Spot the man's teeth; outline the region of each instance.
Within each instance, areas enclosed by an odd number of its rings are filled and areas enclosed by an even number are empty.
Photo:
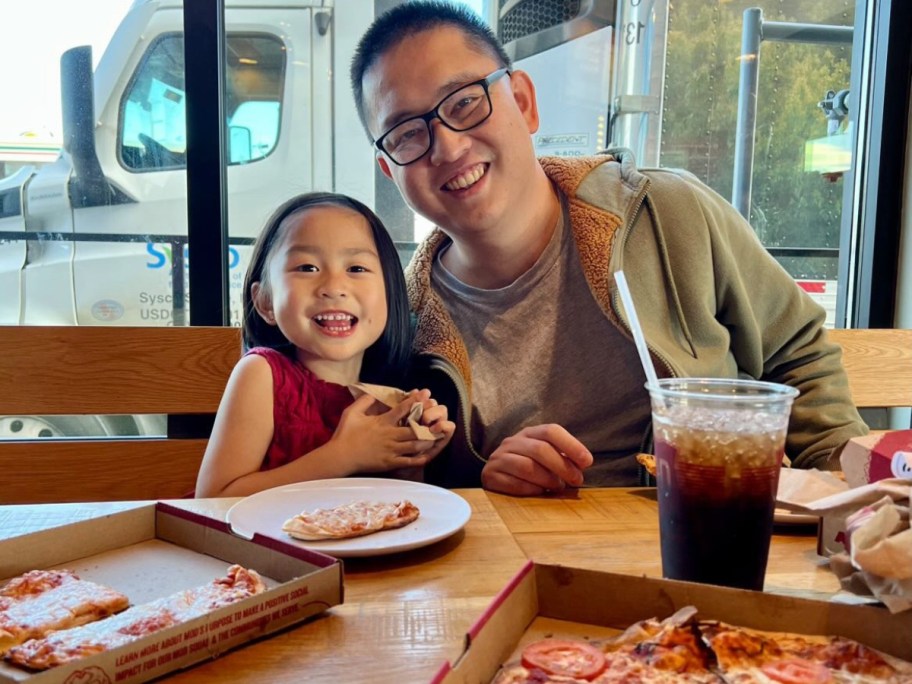
[[[456,177],[447,182],[444,187],[448,190],[456,190],[468,188],[476,183],[485,173],[485,169],[484,165],[479,165],[469,172]]]

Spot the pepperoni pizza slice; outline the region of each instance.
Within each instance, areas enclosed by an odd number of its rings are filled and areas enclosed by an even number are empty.
[[[912,684],[912,665],[843,637],[801,635],[753,630],[713,621],[696,621],[694,607],[686,607],[664,621],[652,619],[636,623],[618,637],[605,642],[549,639],[534,642],[523,648],[521,662],[503,665],[493,684],[612,684],[624,682],[643,684],[669,684],[676,682],[709,684]]]
[[[35,570],[12,579],[0,589],[0,654],[28,640],[44,636],[52,631],[74,627],[99,620],[127,608],[130,602],[125,595],[108,587],[81,579],[70,570]]]
[[[257,572],[234,565],[229,568],[226,576],[214,580],[207,585],[179,592],[152,602],[132,607],[117,615],[101,621],[55,632],[11,648],[6,655],[6,659],[16,665],[35,670],[44,670],[118,647],[122,645],[265,591],[266,587]]]
[[[522,652],[521,663],[504,666],[494,684],[611,684],[629,682],[656,684],[671,684],[678,681],[687,684],[717,684],[721,681],[714,671],[715,663],[711,652],[704,643],[693,619],[697,609],[687,606],[665,620],[650,619],[636,623],[619,636],[606,642],[548,639],[531,643]]]
[[[358,501],[328,509],[318,509],[303,512],[286,521],[281,529],[296,539],[310,541],[352,538],[390,529],[402,527],[416,520],[420,514],[419,508],[407,500],[393,503],[382,503]]]

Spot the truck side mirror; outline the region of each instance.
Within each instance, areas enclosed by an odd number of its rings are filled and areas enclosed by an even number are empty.
[[[242,163],[251,161],[252,157],[252,138],[250,128],[239,126],[229,126],[228,149],[229,147],[229,163]]]
[[[63,138],[63,148],[70,156],[73,169],[69,184],[70,201],[73,209],[112,204],[113,192],[102,171],[97,155],[94,134],[95,125],[94,104],[94,89],[92,67],[92,50],[90,46],[81,46],[65,51],[61,58],[61,91]]]

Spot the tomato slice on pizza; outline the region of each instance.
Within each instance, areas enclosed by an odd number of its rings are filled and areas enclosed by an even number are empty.
[[[760,669],[769,679],[782,684],[828,684],[833,682],[833,676],[828,668],[818,663],[798,658],[792,658],[784,660],[775,661],[762,665]]]
[[[601,650],[586,642],[582,641],[555,639],[546,639],[529,644],[522,652],[522,664],[528,668],[536,668],[548,674],[587,679],[592,679],[603,671],[606,666],[605,655]]]

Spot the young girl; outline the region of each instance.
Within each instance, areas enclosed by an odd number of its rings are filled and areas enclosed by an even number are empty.
[[[197,497],[241,496],[288,483],[423,466],[443,449],[455,430],[444,406],[437,405],[427,390],[414,390],[396,407],[378,415],[374,399],[365,394],[354,401],[347,385],[358,382],[395,385],[403,379],[410,352],[410,328],[404,278],[393,242],[377,216],[366,205],[345,196],[328,193],[310,193],[286,202],[272,217],[257,242],[245,283],[244,302],[244,342],[249,351],[234,368],[220,405],[195,488]],[[398,425],[416,401],[424,405],[421,423],[443,437],[433,441],[417,441],[411,428]]]

